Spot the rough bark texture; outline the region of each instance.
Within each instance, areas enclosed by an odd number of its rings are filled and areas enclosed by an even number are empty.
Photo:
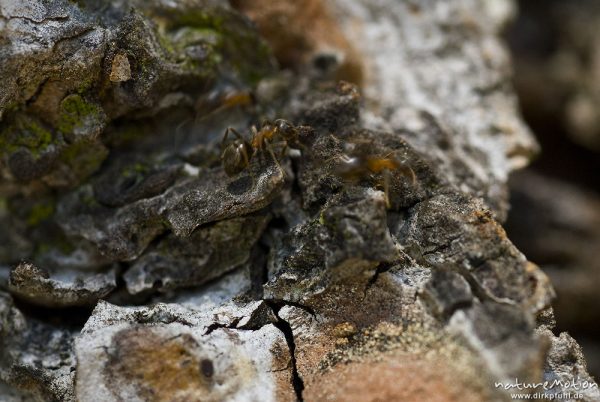
[[[585,381],[593,384],[578,344],[566,334],[553,335],[552,287],[546,275],[511,243],[501,225],[507,213],[507,178],[512,169],[524,166],[538,146],[519,117],[509,81],[510,63],[498,33],[513,11],[510,1],[307,1],[302,9],[293,2],[225,2],[211,0],[88,2],[7,1],[0,6],[0,79],[0,196],[0,274],[0,396],[6,400],[153,401],[432,400],[449,401],[509,400],[512,391],[493,385],[497,382]],[[275,162],[268,152],[257,151],[243,172],[228,177],[220,163],[221,134],[230,125],[249,137],[249,126],[265,118],[286,118],[298,127],[298,138]],[[389,171],[387,192],[383,192],[384,172],[370,171],[351,181],[342,179],[340,164],[353,154],[398,161],[403,168]],[[580,390],[584,401],[600,400],[597,386]],[[551,388],[525,391],[555,394],[567,390],[560,382]]]

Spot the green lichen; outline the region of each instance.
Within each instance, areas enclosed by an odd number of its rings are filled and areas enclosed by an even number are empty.
[[[221,34],[213,28],[199,27],[183,27],[176,31],[176,35],[174,35],[176,42],[174,43],[182,49],[189,46],[197,44],[205,44],[217,47],[222,43],[223,39]]]
[[[52,141],[52,136],[51,132],[45,129],[40,125],[32,121],[26,128],[26,132],[32,134],[32,136],[25,136],[21,137],[21,144],[31,149],[43,149],[50,145]]]
[[[91,88],[96,82],[97,78],[93,76],[87,78],[83,80],[79,86],[77,87],[77,91],[80,95],[83,94]]]
[[[26,221],[28,226],[35,226],[44,221],[48,219],[54,212],[54,206],[52,203],[46,202],[44,203],[35,204],[30,210]]]
[[[219,70],[228,69],[239,76],[250,85],[255,85],[267,74],[273,71],[274,64],[271,50],[247,21],[238,14],[224,8],[215,7],[207,9],[178,11],[155,18],[159,22],[157,36],[160,43],[166,54],[183,68],[191,72],[203,73]],[[204,55],[200,60],[189,56],[186,50],[193,46],[204,46]]]
[[[28,148],[32,154],[37,157],[49,146],[55,142],[51,131],[44,126],[40,121],[28,115],[20,114],[15,117],[12,123],[0,133],[0,154],[9,154],[13,153],[20,148]]]
[[[63,99],[60,106],[60,115],[57,127],[62,133],[69,134],[73,133],[77,127],[85,125],[86,120],[91,119],[98,120],[102,120],[103,111],[101,107],[93,103],[86,101],[83,97],[78,94],[72,94]]]
[[[161,28],[169,30],[174,30],[181,27],[190,27],[211,28],[217,31],[222,31],[226,21],[222,10],[215,8],[210,9],[187,9],[183,10],[179,9],[172,9],[160,15],[153,15],[153,17]]]
[[[223,40],[221,34],[213,28],[184,26],[171,31],[158,30],[157,36],[160,46],[164,51],[167,58],[178,64],[184,70],[201,75],[212,75],[223,59],[220,47]],[[195,47],[202,49],[202,57],[197,58],[190,55],[188,50]]]

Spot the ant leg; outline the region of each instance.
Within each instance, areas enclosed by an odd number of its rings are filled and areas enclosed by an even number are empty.
[[[241,153],[244,160],[244,166],[249,166],[250,161],[250,157],[245,149],[242,148],[242,152]]]
[[[411,168],[400,161],[397,161],[397,165],[398,165],[396,170],[406,177],[407,177],[411,180],[411,184],[414,184],[416,181],[416,176],[412,168]],[[392,151],[382,157],[385,158],[383,159],[388,158],[397,151]]]
[[[243,141],[246,146],[250,148],[252,146],[251,145],[237,130],[232,127],[228,127],[225,131],[223,138],[221,142],[221,149],[224,150],[225,143],[228,137],[229,132],[232,132],[239,140]]]
[[[252,170],[249,165],[250,163],[250,157],[247,153],[246,150],[243,150],[242,155],[246,167],[247,166],[248,167],[248,171],[250,178],[251,176],[252,183],[252,187],[255,187],[256,183],[256,179]]]
[[[235,129],[232,127],[227,127],[225,131],[221,142],[221,146],[223,147],[228,137],[229,133],[230,132],[231,132],[239,139],[245,142],[246,142],[245,138]]]
[[[230,130],[232,130],[232,128],[231,127],[227,127],[224,133],[223,137],[221,141],[221,148],[222,152],[224,150],[224,146],[228,136]]]
[[[235,134],[237,138],[243,141],[247,141],[245,139],[238,131],[231,127],[230,127],[227,129],[234,133],[234,136]]]
[[[231,130],[236,136],[239,140],[243,141],[246,146],[250,149],[252,148],[251,143],[245,138],[236,130],[232,128],[231,129]],[[248,156],[248,160],[250,157],[251,156]]]
[[[384,185],[384,197],[386,208],[389,209],[390,207],[389,193],[390,173],[388,169],[384,169],[383,173]]]
[[[212,117],[214,117],[219,113],[228,109],[239,106],[245,106],[253,104],[252,94],[246,91],[235,91],[227,95],[221,100],[222,104],[210,109],[204,108],[205,113],[201,113],[198,111],[194,119],[194,125],[198,124]],[[198,107],[195,108],[198,110]]]
[[[406,166],[402,166],[399,170],[404,176],[410,178],[412,184],[414,185],[416,181],[416,176],[414,172],[410,167]]]
[[[295,140],[293,144],[293,147],[297,149],[298,149],[303,152],[306,151],[307,147],[303,144],[299,142],[301,141]]]
[[[288,146],[287,142],[284,142],[283,148],[280,154],[280,158],[283,158],[286,154],[287,148],[288,150]]]
[[[256,144],[256,148],[258,149],[262,149],[262,145],[261,141],[258,141],[257,138],[259,134],[258,133],[257,127],[253,125],[251,128],[252,136],[251,140],[251,144]]]
[[[286,140],[275,143],[271,143],[271,147],[274,149],[277,149],[277,147],[282,147],[280,153],[279,157],[282,158],[286,155],[286,152],[288,148],[288,144]]]
[[[266,138],[264,141],[265,142],[265,146],[267,149],[270,155],[273,159],[275,163],[281,172],[284,173],[283,169],[275,155],[275,154],[271,145]]]
[[[195,125],[199,124],[213,116],[219,112],[224,109],[224,105],[221,105],[205,113],[196,113],[196,115],[194,118],[193,124]]]

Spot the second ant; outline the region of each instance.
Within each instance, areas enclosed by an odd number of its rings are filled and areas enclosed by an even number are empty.
[[[352,156],[344,155],[338,157],[339,161],[335,169],[337,175],[346,181],[355,182],[365,178],[373,174],[378,175],[380,174],[383,180],[383,186],[386,208],[390,209],[390,181],[393,172],[396,172],[408,178],[413,185],[416,181],[416,177],[414,172],[411,168],[401,161],[399,157],[392,152],[384,156],[371,155],[363,150],[363,152],[354,152]]]

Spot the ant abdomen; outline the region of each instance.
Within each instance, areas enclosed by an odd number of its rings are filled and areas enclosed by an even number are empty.
[[[253,150],[251,144],[247,141],[233,128],[228,128],[225,132],[222,142],[222,153],[221,157],[223,168],[228,176],[233,176],[241,172],[248,167],[251,158],[253,154]],[[232,132],[237,138],[226,146],[225,145],[229,132]]]

